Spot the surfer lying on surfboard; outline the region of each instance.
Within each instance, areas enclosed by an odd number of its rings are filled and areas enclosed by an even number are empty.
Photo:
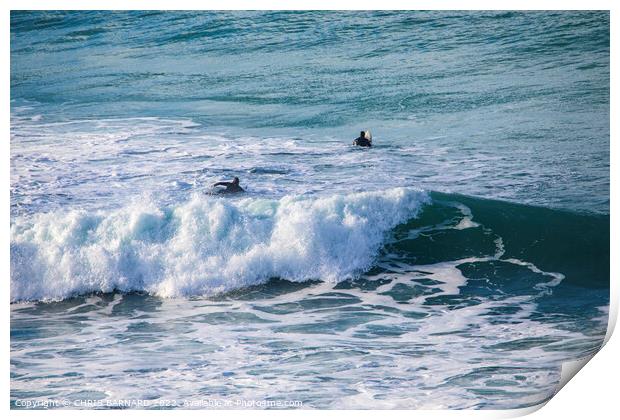
[[[244,192],[244,189],[240,187],[239,182],[239,178],[235,176],[232,182],[218,182],[212,185],[215,187],[220,186],[225,186],[226,188],[222,190],[220,190],[216,193],[222,194],[229,193],[237,193]]]

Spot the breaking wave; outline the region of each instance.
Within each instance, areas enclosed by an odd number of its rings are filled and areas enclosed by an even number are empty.
[[[118,290],[125,292],[138,291],[165,297],[214,295],[238,288],[263,283],[274,277],[295,281],[314,279],[335,282],[355,277],[371,267],[388,233],[395,227],[415,217],[430,198],[426,192],[414,189],[396,188],[384,191],[357,193],[316,198],[289,196],[276,200],[247,198],[236,201],[194,194],[189,201],[169,207],[158,206],[151,199],[142,199],[116,210],[92,212],[84,210],[46,213],[17,217],[11,225],[11,301],[56,300],[80,294]]]

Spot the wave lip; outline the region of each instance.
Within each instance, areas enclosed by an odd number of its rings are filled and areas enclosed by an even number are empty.
[[[211,295],[242,287],[262,283],[275,276],[295,281],[314,279],[335,282],[353,277],[370,268],[388,232],[396,226],[416,216],[430,198],[426,192],[407,188],[397,188],[384,191],[357,193],[314,198],[287,196],[279,200],[248,198],[232,201],[195,194],[188,202],[162,209],[147,199],[110,212],[88,212],[84,210],[48,213],[16,217],[11,226],[11,301],[40,300],[57,300],[80,294],[118,290],[126,292],[139,291],[166,297]]]

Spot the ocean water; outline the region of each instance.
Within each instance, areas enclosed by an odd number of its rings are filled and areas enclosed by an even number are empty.
[[[609,301],[609,12],[108,12],[11,12],[11,407],[23,409],[23,402],[135,400],[156,408],[190,408],[196,400],[264,402],[235,408],[260,408],[279,401],[301,401],[303,408],[518,408],[545,402],[556,392],[562,362],[597,352],[606,333]],[[211,196],[213,182],[238,176],[247,193],[236,196]],[[350,142],[365,128],[373,132],[373,149],[355,148]]]

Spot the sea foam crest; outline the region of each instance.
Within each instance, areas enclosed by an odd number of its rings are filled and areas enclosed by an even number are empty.
[[[426,192],[411,189],[398,188],[379,192],[369,192],[313,198],[287,196],[279,200],[248,198],[236,201],[196,194],[187,202],[172,207],[158,207],[150,200],[144,200],[114,211],[91,213],[81,210],[16,217],[11,226],[11,301],[55,299],[92,292],[126,291],[142,291],[165,297],[212,295],[240,287],[258,284],[274,277],[297,281],[312,279],[338,281],[353,277],[371,266],[387,233],[396,226],[417,215],[423,205],[431,200]]]

